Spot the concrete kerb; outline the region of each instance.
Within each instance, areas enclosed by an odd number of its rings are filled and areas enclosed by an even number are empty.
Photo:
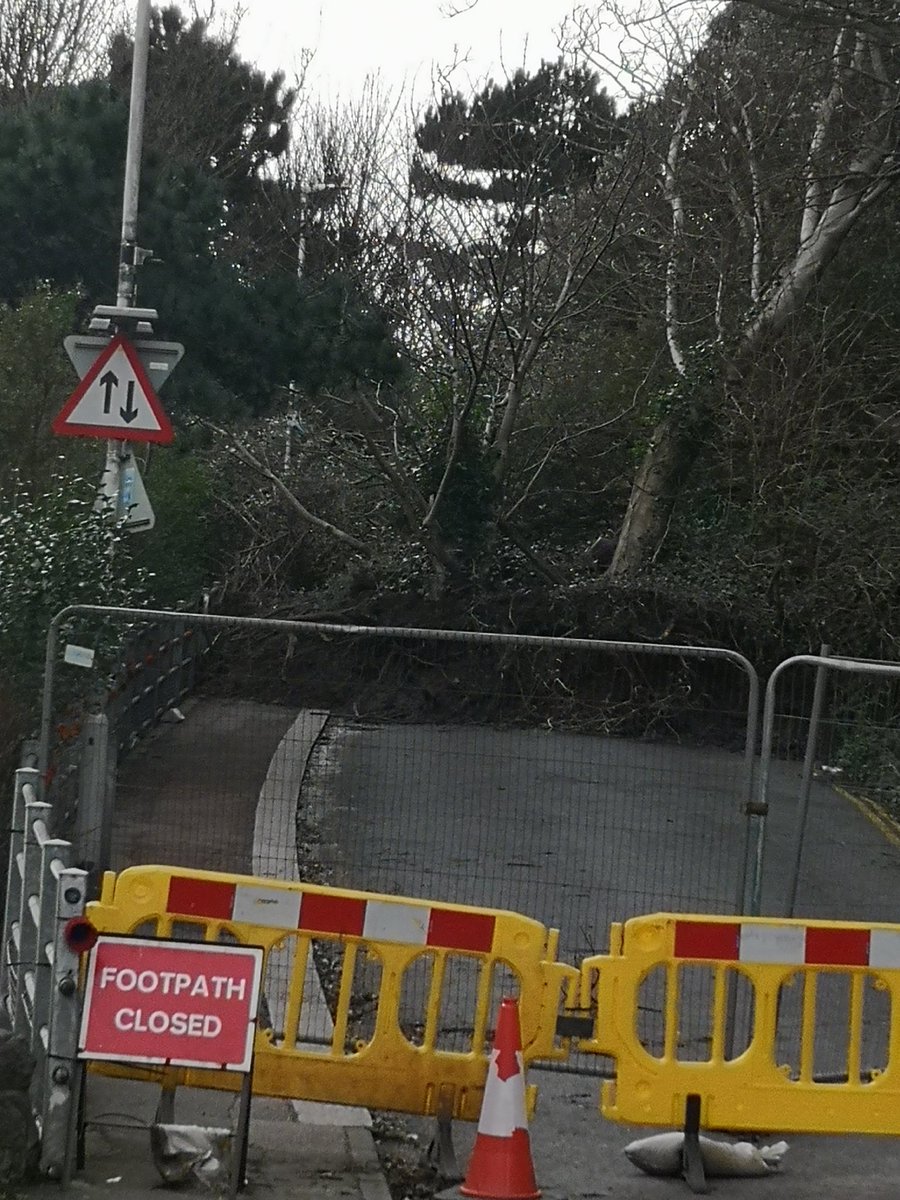
[[[303,711],[285,733],[270,763],[257,805],[253,844],[253,872],[255,876],[293,882],[299,881],[296,835],[297,808],[301,785],[311,753],[329,717],[326,712]],[[333,1024],[311,953],[307,959],[304,989],[303,1023],[300,1034],[309,1040],[305,1045],[316,1046],[333,1035]],[[289,1101],[300,1122],[345,1127],[371,1127],[371,1116],[365,1108],[300,1101]],[[269,968],[279,986],[273,989],[277,997],[285,997],[287,990],[289,964],[280,962]],[[270,1014],[275,1028],[283,1028],[281,1000],[269,1000]]]
[[[376,1150],[368,1110],[348,1106],[259,1098],[252,1105],[248,1159],[248,1194],[314,1200],[391,1200]],[[94,1076],[89,1082],[87,1105],[88,1125],[85,1167],[65,1190],[49,1180],[27,1187],[28,1196],[45,1197],[108,1195],[124,1200],[158,1200],[161,1181],[151,1157],[148,1130],[155,1117],[158,1092],[146,1084]],[[287,731],[272,759],[258,801],[254,833],[253,870],[261,876],[298,880],[296,845],[296,815],[300,786],[310,753],[327,719],[327,714],[303,712]],[[231,1094],[181,1088],[177,1094],[175,1119],[180,1123],[235,1128],[238,1097]],[[332,1034],[333,1025],[313,962],[307,962],[307,995],[314,997],[302,1033],[317,1041]],[[198,1182],[195,1190],[208,1195],[208,1190]]]

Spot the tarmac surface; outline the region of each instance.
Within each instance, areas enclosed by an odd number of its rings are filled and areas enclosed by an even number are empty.
[[[605,949],[607,921],[659,910],[729,912],[735,899],[734,870],[744,832],[730,814],[740,812],[739,757],[716,750],[650,745],[634,741],[554,735],[552,754],[542,732],[330,722],[330,746],[316,778],[310,773],[304,782],[303,803],[316,808],[338,879],[366,889],[510,908],[561,928],[560,957],[573,963],[587,949]],[[599,1115],[599,1078],[532,1069],[528,1078],[539,1090],[531,1137],[539,1185],[547,1195],[632,1200],[689,1194],[682,1181],[649,1178],[627,1162],[622,1148],[636,1137],[659,1132],[614,1125]],[[896,921],[900,910],[900,845],[826,782],[815,782],[812,789],[797,908],[798,917]],[[789,1136],[784,1170],[765,1178],[715,1181],[716,1195],[782,1195],[793,1200],[845,1200],[859,1196],[887,1200],[898,1195],[900,1139]],[[775,762],[773,766],[764,879],[764,913],[783,914],[795,850],[796,800],[801,764]],[[841,1071],[846,1060],[846,998],[837,995],[816,1043],[816,1071]],[[464,1165],[475,1136],[472,1127],[458,1122],[454,1132],[459,1160]],[[875,1005],[872,1025],[882,1024],[870,1047],[885,1052],[885,1010]],[[423,1144],[430,1137],[428,1123],[411,1121]],[[787,1020],[784,1049],[792,1042]]]
[[[295,838],[297,798],[308,755],[325,717],[246,701],[186,703],[184,722],[160,725],[126,760],[120,773],[113,839],[113,865],[116,870],[135,863],[172,863],[287,879],[298,878]],[[261,1098],[251,1103],[245,1196],[295,1200],[391,1200],[372,1136],[370,1114],[362,1108]],[[66,1187],[48,1181],[26,1189],[26,1195],[45,1198],[107,1196],[123,1200],[158,1200],[164,1183],[152,1157],[149,1131],[161,1096],[158,1086],[88,1074],[84,1166]],[[238,1097],[212,1091],[181,1088],[176,1093],[173,1123],[235,1130]],[[305,1032],[312,1038],[330,1034],[330,1017],[320,989]],[[176,1191],[209,1195],[209,1186],[191,1176]],[[219,1180],[214,1192],[229,1185]]]
[[[250,1197],[313,1197],[317,1200],[389,1200],[389,1193],[365,1117],[355,1117],[356,1110],[339,1110],[331,1106],[258,1099],[252,1105],[246,1175],[247,1185],[241,1194]],[[151,1154],[149,1128],[154,1119],[159,1092],[152,1085],[94,1077],[88,1083],[87,1122],[84,1169],[76,1173],[68,1188],[49,1181],[27,1189],[27,1195],[41,1198],[106,1196],[120,1200],[160,1200],[161,1189],[167,1190]],[[236,1100],[221,1093],[180,1089],[177,1095],[175,1117],[178,1123],[234,1130]],[[191,1177],[176,1192],[210,1195],[210,1187]],[[228,1189],[226,1172],[212,1194]]]
[[[324,715],[249,703],[203,700],[185,706],[185,722],[158,728],[126,759],[121,772],[113,844],[117,868],[133,862],[169,862],[286,878],[297,877],[296,806],[310,754],[324,724]],[[247,1194],[331,1200],[339,1197],[388,1200],[387,1190],[365,1110],[258,1099],[251,1114]],[[532,1071],[540,1096],[530,1135],[539,1185],[547,1198],[645,1200],[690,1194],[682,1180],[649,1178],[625,1160],[622,1147],[645,1132],[604,1122],[598,1111],[599,1080],[595,1077]],[[804,867],[803,914],[837,916],[850,900],[855,918],[888,919],[897,909],[900,852],[857,809],[827,788],[816,789],[818,815]],[[49,1182],[27,1190],[30,1196],[114,1195],[124,1200],[156,1198],[163,1183],[151,1159],[148,1130],[159,1098],[157,1088],[91,1076],[87,1094],[88,1118],[85,1167],[65,1190]],[[900,1139],[790,1137],[784,1171],[759,1179],[713,1181],[712,1194],[816,1200],[893,1199],[900,1174]],[[358,887],[408,891],[383,886],[377,834],[390,827],[396,861],[404,860],[403,826],[420,861],[429,854],[388,775],[382,778],[372,765],[386,756],[384,746],[366,757],[364,736],[346,750],[343,768],[317,787],[316,805],[331,822],[337,844],[344,826],[358,835],[343,862]],[[185,1124],[234,1126],[234,1098],[183,1089],[177,1095],[176,1119]],[[794,781],[778,779],[769,838],[772,887],[781,886],[790,852],[791,818],[783,801]],[[471,779],[458,791],[444,764],[425,789],[428,795],[469,794]],[[458,1124],[453,1131],[459,1160],[464,1167],[476,1134],[473,1126]],[[480,878],[476,863],[455,863],[456,878],[465,886]],[[405,1125],[423,1147],[431,1137],[431,1122],[408,1120]],[[477,803],[462,822],[470,844],[479,845]],[[489,771],[477,799],[488,814],[491,784]],[[514,891],[504,898],[507,906],[536,916],[533,903],[516,905]],[[566,896],[554,897],[545,866],[543,880],[553,906],[564,905]],[[426,894],[457,900],[433,879]],[[366,800],[361,830],[354,809],[361,794]],[[497,742],[494,762],[509,762],[502,742]],[[393,745],[386,755],[402,762],[404,748]],[[626,864],[630,872],[641,868],[639,857]]]

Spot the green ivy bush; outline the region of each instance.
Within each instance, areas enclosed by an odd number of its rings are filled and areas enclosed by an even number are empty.
[[[45,490],[34,494],[21,479],[15,478],[0,519],[0,668],[3,672],[5,707],[23,714],[34,712],[38,700],[48,626],[54,614],[69,604],[133,605],[145,602],[150,582],[149,572],[134,563],[129,536],[104,513],[93,509],[97,486],[79,477],[51,476]],[[0,748],[6,767],[14,745]]]

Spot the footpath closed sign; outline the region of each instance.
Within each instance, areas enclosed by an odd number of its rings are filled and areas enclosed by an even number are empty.
[[[101,935],[92,950],[89,962],[78,1054],[85,1059],[228,1069],[247,1073],[250,1069],[260,990],[263,952],[260,948]]]

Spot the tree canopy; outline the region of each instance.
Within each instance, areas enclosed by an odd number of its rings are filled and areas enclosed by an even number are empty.
[[[536,595],[567,629],[602,613],[665,611],[683,635],[794,649],[836,625],[860,652],[888,635],[896,616],[898,488],[897,90],[900,68],[895,7],[884,0],[738,0],[687,6],[649,0],[620,18],[620,50],[610,51],[599,9],[579,5],[559,59],[466,89],[447,88],[415,114],[371,87],[360,101],[329,107],[241,60],[233,33],[169,7],[154,13],[138,242],[154,252],[138,273],[138,302],[159,309],[158,333],[187,343],[187,356],[163,396],[180,432],[175,450],[154,452],[147,476],[169,500],[182,487],[222,532],[207,570],[252,610],[378,612],[385,595],[453,599],[469,617],[496,596]],[[5,330],[31,344],[110,298],[115,276],[132,43],[118,31],[101,66],[81,58],[35,74],[0,105],[0,380],[15,380],[19,361]],[[4,429],[27,442],[36,473],[50,462],[48,447],[29,432],[24,394],[8,383],[0,408]],[[55,348],[40,404],[52,409],[62,360]]]
[[[294,97],[278,75],[268,78],[237,58],[232,41],[217,38],[200,19],[188,24],[177,9],[154,12],[139,225],[139,242],[155,252],[138,276],[139,302],[159,309],[159,333],[187,341],[193,349],[167,394],[177,411],[236,412],[265,410],[281,388],[295,384],[311,387],[367,372],[396,371],[396,356],[385,349],[386,329],[369,304],[338,279],[300,281],[296,268],[297,248],[279,227],[264,238],[277,160],[287,145],[289,116]],[[16,303],[44,282],[81,291],[85,305],[109,301],[116,274],[131,45],[122,33],[112,40],[109,77],[45,88],[26,106],[0,107],[0,301]]]
[[[421,191],[503,202],[514,198],[524,182],[536,200],[592,184],[611,145],[615,143],[616,120],[615,107],[592,69],[560,60],[543,63],[533,74],[520,69],[502,83],[492,81],[469,98],[458,92],[446,93],[427,110],[415,133],[416,144],[424,156],[433,156],[436,165],[430,169],[426,157],[416,158],[416,178]]]

